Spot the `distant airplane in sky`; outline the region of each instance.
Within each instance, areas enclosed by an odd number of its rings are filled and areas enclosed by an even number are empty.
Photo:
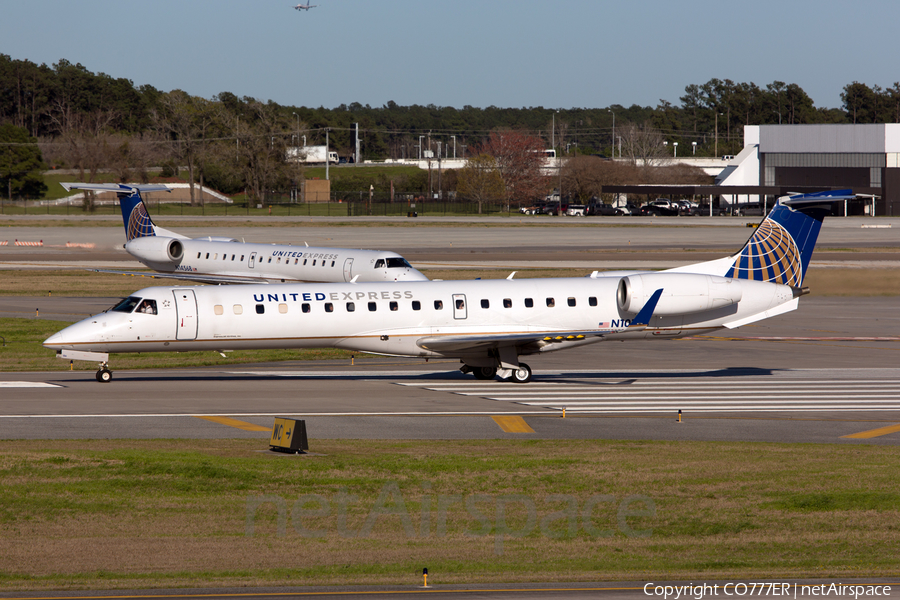
[[[298,10],[304,10],[308,11],[310,9],[318,6],[319,5],[303,4],[299,4],[294,7],[294,8]]]

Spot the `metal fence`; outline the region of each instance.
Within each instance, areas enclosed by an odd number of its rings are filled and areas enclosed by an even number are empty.
[[[269,198],[264,203],[242,200],[231,203],[213,202],[192,205],[188,202],[154,200],[145,200],[149,214],[161,216],[329,216],[336,217],[389,216],[450,216],[505,215],[518,212],[518,206],[499,202],[485,202],[481,203],[461,201],[410,200],[396,201],[377,199],[352,200],[336,199],[326,202],[291,202],[287,195],[283,198]],[[12,200],[0,199],[0,215],[72,215],[121,215],[118,202],[95,202],[92,210],[85,209],[81,203],[65,203],[43,200]]]

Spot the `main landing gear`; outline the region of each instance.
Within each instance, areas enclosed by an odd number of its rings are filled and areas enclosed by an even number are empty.
[[[112,377],[112,371],[108,367],[108,363],[103,362],[105,363],[101,363],[100,367],[96,374],[96,381],[103,383],[107,383],[111,381]]]
[[[460,370],[464,373],[472,373],[477,380],[485,381],[494,379],[498,374],[505,380],[517,383],[529,383],[532,379],[532,370],[526,363],[518,363],[517,367],[513,369],[505,368],[499,369],[496,367],[474,367],[467,365],[463,365]]]
[[[477,380],[492,380],[496,375],[497,371],[497,367],[475,367],[471,369],[473,374]]]
[[[532,370],[526,363],[519,363],[518,368],[514,369],[508,380],[517,383],[529,383],[532,379]]]

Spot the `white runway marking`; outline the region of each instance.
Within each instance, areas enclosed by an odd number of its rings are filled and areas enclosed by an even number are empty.
[[[46,387],[55,388],[60,388],[63,386],[42,382],[16,381],[0,381],[0,388],[48,388]]]
[[[797,412],[820,411],[840,412],[855,411],[900,411],[900,380],[825,381],[821,380],[766,380],[747,378],[737,382],[732,379],[721,381],[712,380],[692,381],[667,379],[607,381],[595,384],[552,382],[521,384],[497,381],[491,382],[478,381],[451,383],[398,383],[405,386],[494,400],[575,413],[633,413],[690,411],[695,412]]]

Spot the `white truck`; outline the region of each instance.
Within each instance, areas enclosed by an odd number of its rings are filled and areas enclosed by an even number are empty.
[[[307,164],[326,164],[326,154],[327,152],[328,162],[332,164],[336,164],[340,161],[337,152],[333,151],[326,151],[327,147],[323,145],[311,146],[291,147],[287,148],[287,160],[301,162]]]

